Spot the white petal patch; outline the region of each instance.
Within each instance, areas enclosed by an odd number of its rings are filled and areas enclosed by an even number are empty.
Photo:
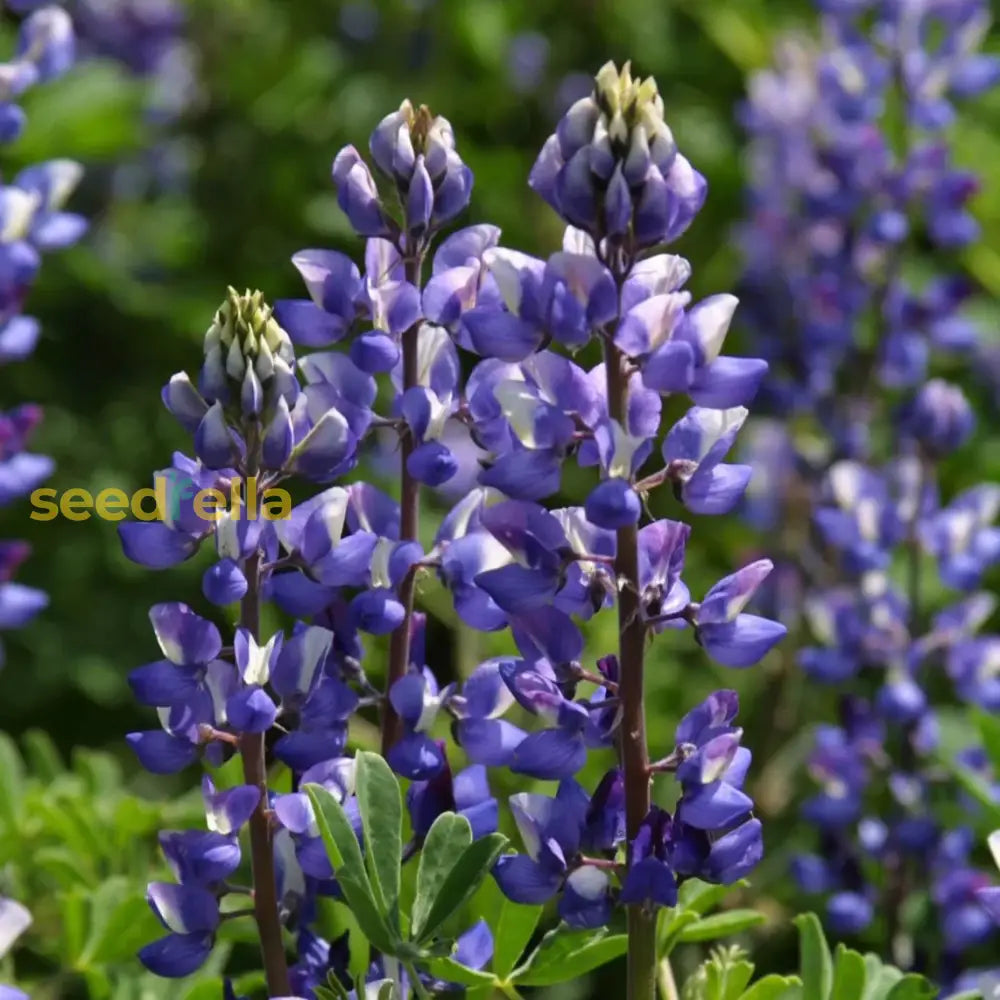
[[[268,682],[271,656],[280,633],[275,633],[265,645],[259,646],[253,636],[248,636],[248,649],[247,664],[243,672],[243,679],[246,684],[262,686]]]
[[[389,561],[396,544],[393,540],[381,536],[376,543],[372,556],[371,571],[371,585],[375,588],[389,589],[392,585],[389,567]]]
[[[535,432],[535,419],[540,403],[536,392],[523,381],[504,380],[494,387],[494,395],[504,414],[521,443],[528,448],[538,448]]]
[[[584,865],[573,871],[567,878],[567,882],[578,895],[589,900],[600,900],[608,891],[608,877],[606,872],[601,869],[588,865]]]
[[[0,898],[0,958],[4,957],[9,951],[15,942],[33,922],[30,912],[21,904],[13,900]]]

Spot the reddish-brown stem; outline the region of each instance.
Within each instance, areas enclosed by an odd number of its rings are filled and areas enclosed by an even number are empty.
[[[634,839],[651,805],[649,760],[646,736],[644,704],[644,660],[646,628],[642,618],[639,597],[638,525],[630,525],[618,530],[615,570],[618,582],[618,607],[620,638],[620,677],[618,691],[622,712],[619,746],[625,784],[626,828],[629,840]],[[629,906],[627,917],[628,941],[627,972],[627,1000],[654,1000],[656,971],[656,918],[640,906]],[[609,416],[627,430],[628,396],[628,378],[622,354],[608,337],[605,342],[605,361]]]
[[[388,694],[395,682],[405,675],[409,665],[411,640],[411,626],[414,607],[415,573],[408,573],[400,583],[399,598],[404,610],[404,620],[391,635],[389,658],[381,723],[381,749],[384,756],[402,735],[401,722],[388,699]],[[401,460],[400,540],[418,540],[420,492],[420,483],[411,475],[407,463],[416,445],[408,428],[402,431],[400,452]],[[420,324],[418,320],[402,337],[403,392],[419,384],[419,362],[418,341]],[[414,254],[406,263],[406,279],[419,288],[422,265],[422,254]]]
[[[245,733],[238,739],[242,760],[244,781],[260,789],[260,800],[248,823],[251,851],[254,913],[269,996],[289,996],[291,991],[279,913],[272,836],[267,810],[268,795],[265,734]],[[256,553],[245,560],[244,569],[249,588],[241,601],[240,624],[258,639],[260,628],[260,555]]]

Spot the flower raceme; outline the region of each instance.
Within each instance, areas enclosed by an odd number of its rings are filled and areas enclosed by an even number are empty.
[[[271,993],[312,992],[337,966],[342,945],[321,937],[317,901],[339,891],[304,784],[323,785],[352,817],[359,815],[347,726],[355,712],[379,714],[384,757],[405,781],[414,837],[403,856],[417,856],[436,818],[451,811],[467,817],[476,838],[496,829],[499,809],[488,782],[490,768],[561,782],[555,799],[524,791],[509,802],[528,853],[500,857],[493,874],[514,901],[538,902],[559,896],[559,915],[573,926],[600,927],[624,901],[648,923],[653,907],[671,904],[677,883],[694,876],[728,884],[750,871],[761,855],[761,829],[743,785],[751,754],[741,746],[733,692],[719,692],[685,718],[666,757],[651,764],[647,747],[621,735],[642,713],[642,656],[648,640],[668,629],[690,629],[710,657],[733,668],[751,667],[783,636],[783,626],[743,611],[772,566],[762,559],[721,580],[696,603],[682,577],[691,528],[680,520],[644,520],[645,496],[668,482],[680,505],[699,514],[723,514],[739,503],[750,470],[725,462],[766,365],[720,354],[736,300],[722,295],[691,306],[686,260],[653,250],[685,229],[704,199],[704,182],[675,149],[654,84],[607,65],[596,78],[594,94],[571,108],[540,156],[530,182],[569,223],[562,248],[545,261],[502,246],[498,228],[479,224],[441,236],[468,203],[473,182],[447,121],[407,102],[377,125],[370,141],[373,171],[353,146],[339,152],[332,167],[338,202],[365,245],[365,271],[340,252],[307,248],[292,257],[308,296],[267,305],[259,293],[230,293],[208,331],[200,377],[173,376],[163,401],[193,439],[194,457],[175,454],[171,468],[201,488],[221,488],[257,477],[262,488],[298,476],[318,487],[283,520],[198,519],[185,503],[165,521],[119,525],[127,556],[154,569],[174,565],[209,546],[217,558],[204,576],[204,595],[220,608],[240,601],[239,623],[231,635],[184,603],[157,604],[150,616],[163,656],[130,675],[136,698],[159,711],[160,728],[128,736],[143,765],[160,774],[241,755],[246,782],[222,793],[207,790],[209,833],[171,833],[165,845],[179,882],[150,889],[150,903],[168,934],[142,952],[142,961],[162,975],[186,975],[210,953],[224,898],[241,863],[240,830],[249,827],[258,932]],[[462,628],[510,633],[517,650],[456,679],[427,648],[427,616],[414,607],[417,580],[433,574],[449,594]],[[362,482],[342,483],[369,442],[387,438],[399,442],[399,497]],[[463,476],[476,484],[443,516],[429,545],[415,532],[421,492]],[[582,623],[616,606],[629,639],[619,649],[587,653]],[[570,461],[595,471],[583,505],[550,506]],[[610,753],[620,743],[622,758],[590,794],[575,779],[592,751]],[[682,794],[673,816],[651,806],[648,785],[657,771],[675,772]],[[696,400],[658,448],[663,396],[674,393]],[[259,629],[264,599],[293,623],[267,637]],[[595,340],[604,348],[604,363],[584,368],[575,353]],[[365,653],[378,635],[390,636],[386,668]],[[485,961],[479,925],[457,944]],[[297,929],[297,960],[289,967],[281,925]],[[632,974],[633,996],[641,997],[653,968]],[[287,772],[293,792],[277,795],[269,786]],[[380,381],[392,386],[388,407],[379,413]]]
[[[40,322],[22,312],[39,271],[43,254],[70,246],[83,236],[88,224],[81,216],[61,210],[81,178],[81,167],[73,161],[62,159],[25,167],[7,183],[0,184],[0,365],[24,361],[32,355],[40,334]],[[32,86],[61,77],[74,63],[75,38],[72,20],[59,6],[36,4],[19,26],[14,58],[0,65],[0,145],[15,141],[27,125],[27,116],[16,100]],[[0,415],[0,507],[29,495],[52,474],[52,459],[28,451],[31,435],[42,419],[41,407],[27,403]],[[31,551],[26,542],[0,540],[0,631],[24,627],[49,604],[45,592],[12,579]],[[0,899],[0,957],[4,957],[32,920],[28,911],[12,900]],[[27,1000],[27,994],[12,986],[0,985],[0,995],[6,1000]],[[4,649],[0,643],[0,667],[4,660]]]
[[[968,209],[978,178],[955,165],[948,129],[963,103],[1000,83],[1000,60],[978,52],[989,21],[988,4],[823,0],[823,43],[788,40],[779,51],[776,67],[753,77],[744,116],[751,135],[749,218],[741,231],[747,260],[743,285],[756,346],[771,362],[759,402],[776,420],[751,431],[750,459],[761,468],[749,511],[760,524],[787,527],[788,618],[800,618],[813,636],[798,653],[798,665],[814,682],[840,687],[839,725],[819,727],[809,767],[818,789],[803,805],[804,816],[820,830],[819,853],[798,858],[795,872],[804,891],[827,895],[827,923],[839,934],[860,934],[881,918],[899,965],[936,953],[947,987],[991,929],[973,890],[985,877],[970,866],[971,833],[936,807],[954,794],[954,782],[937,774],[938,731],[935,674],[951,676],[958,699],[993,710],[995,637],[977,635],[992,613],[996,600],[981,588],[984,573],[1000,560],[1000,493],[992,483],[978,484],[951,498],[939,495],[938,466],[968,442],[975,431],[973,410],[960,387],[936,375],[939,368],[953,374],[982,350],[967,305],[975,289],[953,255],[977,241],[979,228]],[[926,896],[937,909],[937,920],[904,926],[906,912]],[[979,779],[990,776],[981,747],[968,747],[960,760]],[[942,587],[925,583],[933,565]]]

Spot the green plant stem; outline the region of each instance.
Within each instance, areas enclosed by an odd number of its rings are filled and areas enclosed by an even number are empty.
[[[404,676],[409,666],[411,641],[411,626],[414,607],[416,573],[408,573],[400,584],[399,598],[404,610],[404,620],[391,635],[389,658],[381,723],[381,750],[383,757],[402,735],[401,721],[387,698],[394,683]],[[400,458],[401,478],[400,519],[400,541],[418,540],[420,497],[420,484],[409,472],[408,461],[415,448],[413,436],[407,427],[401,434]],[[419,360],[418,343],[420,324],[419,320],[402,336],[403,392],[419,383]],[[422,253],[415,253],[405,264],[406,280],[419,288],[422,268]]]
[[[239,743],[245,782],[259,788],[260,798],[248,824],[250,840],[254,911],[269,996],[288,996],[291,992],[279,913],[272,838],[267,809],[268,800],[265,734],[245,733],[240,736]],[[245,561],[244,572],[249,586],[240,604],[240,624],[258,640],[260,628],[260,555],[256,552]]]
[[[644,709],[644,659],[646,632],[640,609],[639,580],[638,526],[631,525],[618,530],[615,570],[618,583],[619,651],[620,677],[618,693],[622,710],[619,745],[625,785],[626,828],[629,841],[634,839],[650,807],[650,773]],[[640,906],[629,906],[627,914],[628,947],[627,958],[627,1000],[654,1000],[656,971],[656,918]],[[623,428],[627,428],[628,382],[621,353],[609,337],[605,341],[605,360],[609,413]]]
[[[411,962],[403,962],[403,967],[407,974],[409,980],[413,995],[418,1000],[430,1000],[430,996],[420,980],[415,965]]]
[[[659,988],[662,1000],[679,1000],[679,995],[670,960],[668,956],[664,956],[658,963],[658,971],[657,976]]]
[[[518,991],[514,985],[510,983],[498,983],[497,987],[503,995],[511,1000],[523,1000],[522,994],[518,992]]]

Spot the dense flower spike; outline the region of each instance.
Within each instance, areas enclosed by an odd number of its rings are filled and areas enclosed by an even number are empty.
[[[61,210],[80,179],[81,167],[71,160],[54,160],[25,168],[7,183],[0,184],[0,364],[25,361],[32,354],[40,333],[40,323],[23,311],[45,253],[70,246],[82,237],[88,225],[81,216]],[[15,141],[26,127],[26,115],[16,101],[31,86],[60,77],[74,64],[76,35],[69,15],[59,6],[35,4],[20,25],[15,56],[0,67],[0,145]],[[50,458],[28,451],[30,438],[43,417],[40,407],[28,403],[0,415],[0,506],[6,506],[28,495],[49,477],[54,466]],[[25,626],[49,604],[45,592],[14,581],[14,576],[31,551],[25,542],[0,540],[0,633]],[[32,921],[29,912],[14,900],[0,899],[0,958],[5,956]],[[11,986],[0,986],[0,994],[7,1000],[27,1000],[27,994]],[[0,642],[0,667],[4,661],[4,648]]]
[[[502,247],[496,227],[476,225],[436,240],[468,203],[472,180],[446,120],[407,102],[378,125],[369,141],[375,174],[353,146],[340,151],[332,166],[339,204],[366,244],[364,271],[340,253],[307,248],[292,257],[309,297],[267,305],[260,293],[229,291],[206,336],[200,377],[175,374],[163,391],[164,404],[193,439],[195,459],[178,454],[156,480],[165,505],[162,519],[119,526],[127,556],[155,568],[174,565],[209,543],[218,557],[202,578],[204,595],[214,605],[241,604],[232,638],[183,603],[158,604],[150,614],[164,658],[132,671],[136,698],[159,711],[160,728],[128,737],[143,764],[158,773],[182,770],[202,757],[213,767],[234,751],[241,756],[245,783],[233,790],[204,787],[209,833],[171,834],[163,843],[178,883],[150,887],[150,905],[168,933],[141,953],[147,966],[164,975],[185,975],[211,953],[230,876],[241,860],[239,828],[248,827],[257,929],[270,993],[313,993],[330,973],[343,977],[345,943],[321,937],[318,900],[341,891],[304,786],[317,783],[332,793],[353,821],[362,815],[348,744],[348,721],[357,710],[378,710],[383,757],[408,787],[413,836],[404,857],[417,856],[440,815],[464,815],[477,838],[496,829],[499,819],[487,769],[561,782],[555,799],[525,791],[510,801],[527,853],[502,855],[493,871],[502,891],[517,902],[559,900],[558,913],[571,927],[602,927],[620,901],[633,905],[631,997],[645,999],[651,903],[670,905],[671,887],[692,876],[727,884],[747,873],[761,857],[761,832],[742,784],[751,758],[734,726],[736,695],[721,691],[683,720],[667,757],[650,766],[642,722],[642,658],[648,637],[688,625],[712,659],[741,669],[759,661],[785,632],[782,625],[743,611],[772,564],[762,559],[717,583],[698,604],[681,578],[691,529],[677,520],[643,523],[646,495],[667,482],[691,511],[713,514],[732,510],[748,485],[749,468],[724,463],[767,365],[720,355],[736,301],[721,295],[693,305],[682,287],[691,270],[678,256],[638,254],[682,232],[702,203],[705,183],[675,150],[653,81],[640,83],[609,65],[597,77],[593,96],[570,110],[537,164],[532,181],[571,224],[562,248],[545,261]],[[518,653],[488,660],[463,679],[445,683],[446,665],[428,644],[429,620],[414,608],[417,580],[430,572],[443,584],[464,627],[510,632]],[[370,440],[387,452],[398,442],[399,499],[363,482],[339,485]],[[443,518],[429,549],[417,533],[420,494],[455,479],[472,484]],[[590,664],[580,624],[616,604],[622,647]],[[583,505],[548,509],[565,465],[575,458],[593,477]],[[650,812],[648,781],[657,770],[676,772],[682,794],[673,816]],[[574,779],[592,752],[610,752],[621,743],[621,762],[589,794]],[[662,396],[686,392],[697,404],[669,430],[658,459]],[[391,637],[382,687],[369,680],[365,635]],[[456,943],[473,969],[487,962],[493,941],[475,926]],[[293,475],[325,486],[297,506],[284,506],[279,486]],[[269,638],[260,633],[260,604],[266,598],[296,622]],[[382,954],[372,968],[405,989],[413,972]],[[566,356],[597,339],[606,362],[587,370]],[[471,765],[452,772],[446,722]],[[268,789],[268,763],[291,773],[282,795]],[[289,968],[281,925],[296,929],[298,960]]]
[[[42,254],[74,244],[87,229],[84,218],[61,210],[79,180],[82,168],[70,160],[55,160],[25,168],[8,183],[0,186],[0,365],[24,360],[32,354],[40,332],[38,321],[22,312],[40,267]],[[61,76],[72,65],[74,54],[73,24],[61,7],[41,6],[21,22],[16,56],[5,65],[0,93],[0,143],[15,140],[25,126],[25,115],[15,101],[29,86]],[[30,403],[0,415],[0,507],[26,496],[51,475],[52,460],[28,451],[29,438],[43,416],[40,408]],[[0,542],[0,631],[22,627],[48,604],[43,592],[13,582],[13,576],[30,551],[22,542]]]
[[[974,288],[949,258],[979,236],[968,206],[978,179],[953,164],[947,131],[960,103],[1000,83],[1000,62],[977,51],[989,19],[985,2],[960,3],[825,3],[823,44],[789,40],[778,53],[777,67],[753,77],[744,117],[752,138],[749,217],[740,233],[746,253],[744,292],[758,348],[772,365],[761,392],[762,405],[781,421],[758,427],[748,454],[771,466],[747,510],[761,525],[785,525],[786,560],[777,571],[790,580],[788,618],[803,620],[815,642],[798,652],[798,665],[818,683],[842,685],[840,725],[820,727],[809,767],[819,789],[804,805],[804,816],[821,830],[821,854],[797,859],[796,875],[806,890],[827,895],[827,921],[838,934],[860,934],[881,915],[893,957],[903,966],[920,959],[924,945],[920,928],[903,925],[903,914],[923,892],[930,895],[945,937],[939,975],[953,978],[989,928],[973,889],[983,881],[969,866],[967,831],[948,829],[940,780],[931,759],[937,745],[934,674],[944,665],[961,700],[992,707],[992,637],[975,635],[992,611],[993,599],[977,590],[984,572],[1000,558],[997,529],[998,493],[989,483],[947,499],[937,491],[937,467],[975,433],[972,407],[959,387],[934,374],[943,359],[950,374],[977,352],[976,331],[964,308]],[[925,575],[933,562],[944,587],[973,595],[931,610]],[[913,276],[924,264],[949,271],[916,281]],[[977,770],[978,751],[971,748],[964,766]]]

